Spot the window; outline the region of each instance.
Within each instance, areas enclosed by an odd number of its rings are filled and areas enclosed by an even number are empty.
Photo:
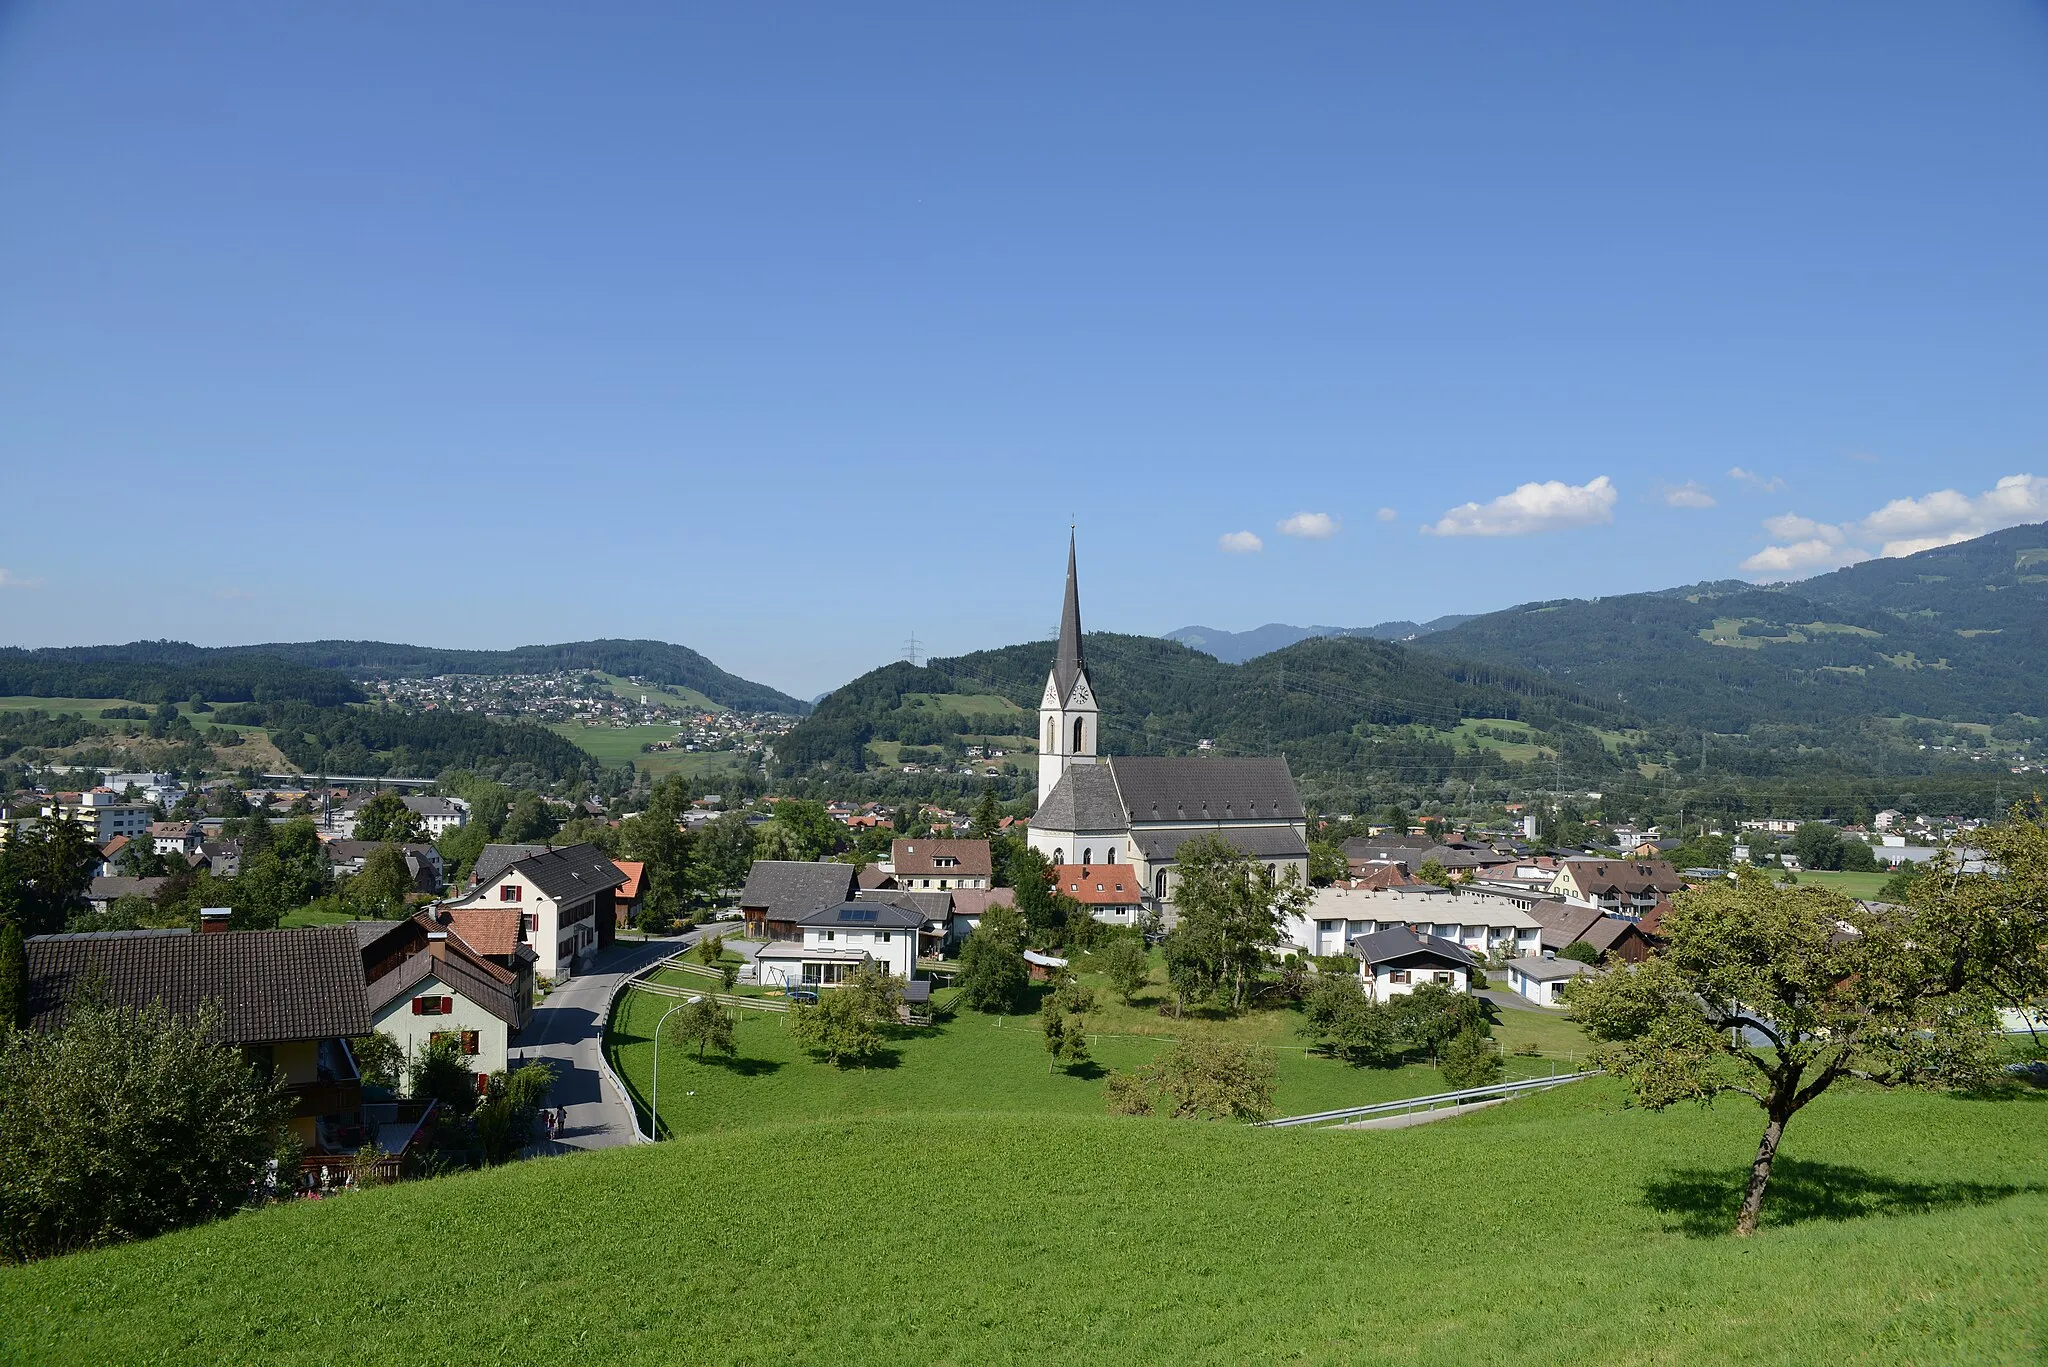
[[[1155,874],[1155,897],[1164,900],[1167,893],[1167,872],[1162,868]]]
[[[1116,846],[1112,845],[1106,849],[1104,863],[1113,864],[1117,862]]]
[[[888,943],[892,942],[892,932],[881,932],[880,939],[883,943]]]
[[[1053,719],[1049,717],[1046,721],[1045,728],[1045,741],[1043,749],[1047,753],[1052,753],[1056,751],[1055,726]]]
[[[836,931],[828,930],[824,934],[824,938],[829,941],[836,940]]]
[[[521,886],[509,883],[499,886],[500,901],[506,903],[517,903],[522,901],[523,890]]]
[[[1084,749],[1084,738],[1085,718],[1076,717],[1073,726],[1073,753],[1080,754]]]
[[[522,926],[524,934],[529,937],[537,933],[538,925],[538,913],[523,913],[522,918]]]
[[[1433,974],[1433,979],[1436,983],[1447,986],[1453,985],[1454,975],[1447,971],[1440,971]]]
[[[1053,863],[1057,865],[1065,863],[1064,851],[1056,848],[1053,854]]]
[[[467,1056],[473,1057],[480,1053],[480,1036],[477,1030],[462,1030],[458,1031],[431,1031],[430,1040],[434,1043],[438,1043],[445,1039],[451,1039],[455,1041],[460,1052]]]
[[[1411,982],[1410,972],[1405,970],[1394,970],[1389,973],[1388,978],[1389,984],[1396,984],[1405,985]]]
[[[1092,847],[1090,848],[1084,848],[1081,854],[1080,863],[1085,866],[1092,863]]]
[[[949,868],[956,867],[961,863],[957,857],[949,856],[938,856],[933,861],[935,868]]]
[[[429,1016],[450,1014],[452,1010],[452,998],[447,996],[419,996],[412,999],[412,1014]]]

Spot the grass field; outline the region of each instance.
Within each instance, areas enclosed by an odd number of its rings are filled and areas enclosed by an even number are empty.
[[[86,720],[98,721],[102,710],[115,707],[148,707],[153,714],[156,706],[119,698],[38,697],[22,695],[0,696],[0,711],[40,710],[54,714],[75,714]],[[214,724],[210,713],[195,713],[189,703],[182,702],[177,705],[177,711],[201,724]]]
[[[621,767],[630,761],[640,770],[661,778],[675,772],[696,775],[737,770],[744,757],[734,752],[710,752],[672,751],[643,753],[640,748],[647,743],[674,739],[679,729],[674,724],[625,727],[587,727],[579,723],[550,723],[548,728],[609,767]]]
[[[285,913],[280,922],[280,928],[298,928],[342,924],[365,918],[355,913],[343,911],[328,911],[305,907]]]
[[[637,702],[640,696],[645,695],[649,701],[674,707],[714,713],[720,713],[728,710],[724,705],[717,703],[698,691],[679,685],[636,684],[622,676],[599,674],[620,698]]]
[[[1800,885],[1812,885],[1828,888],[1854,898],[1876,899],[1891,875],[1883,872],[1804,871],[1797,875]]]
[[[1614,1085],[1596,1080],[1452,1121],[1392,1132],[1264,1131],[1229,1125],[1062,1114],[913,1115],[774,1125],[557,1159],[268,1210],[153,1241],[0,1272],[0,1357],[12,1362],[547,1363],[1358,1363],[2027,1363],[2048,1352],[2048,1191],[2038,1148],[2048,1110],[2040,1101],[1830,1093],[1790,1129],[1763,1234],[1744,1242],[1723,1236],[1759,1126],[1754,1108],[1626,1110]]]

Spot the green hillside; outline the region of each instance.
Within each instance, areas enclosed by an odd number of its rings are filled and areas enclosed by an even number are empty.
[[[2018,1363],[2048,1353],[2048,1190],[2039,1167],[2040,1103],[1858,1094],[1823,1097],[1790,1133],[1762,1235],[1747,1241],[1721,1236],[1757,1135],[1753,1109],[1625,1110],[1611,1085],[1593,1081],[1461,1119],[1386,1133],[1265,1131],[1212,1123],[1010,1114],[835,1120],[685,1136],[658,1146],[552,1159],[260,1212],[145,1243],[0,1271],[0,1357],[16,1362],[509,1363],[1351,1363]]]
[[[1897,714],[1988,724],[2048,718],[2048,524],[2034,524],[1902,558],[1870,561],[1802,582],[1769,587],[1727,581],[1656,593],[1526,604],[1415,640],[1413,649],[1450,658],[1513,664],[1673,727],[1738,734],[1760,723],[1820,727]]]

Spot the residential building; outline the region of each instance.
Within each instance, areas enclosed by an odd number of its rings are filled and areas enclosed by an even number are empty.
[[[1347,952],[1358,961],[1360,978],[1368,995],[1381,1003],[1408,993],[1424,983],[1436,983],[1458,993],[1467,991],[1475,961],[1465,949],[1451,941],[1416,933],[1402,926],[1358,937],[1350,942]]]
[[[1293,947],[1314,956],[1343,955],[1357,938],[1396,928],[1406,928],[1428,937],[1457,944],[1470,953],[1483,956],[1494,952],[1535,953],[1540,947],[1540,922],[1510,899],[1470,895],[1467,889],[1444,889],[1423,883],[1389,888],[1335,885],[1315,890],[1307,909],[1287,920],[1286,935]]]
[[[1057,865],[1053,869],[1057,891],[1087,907],[1093,919],[1112,925],[1136,925],[1143,919],[1143,889],[1134,866],[1127,864],[1097,865],[1070,865]]]
[[[445,887],[444,861],[435,846],[423,843],[409,843],[397,847],[404,859],[415,890],[426,894],[437,894]],[[362,872],[368,857],[381,847],[382,842],[334,839],[323,842],[322,850],[337,876],[353,876]]]
[[[449,910],[483,907],[515,907],[520,910],[525,938],[536,954],[535,972],[554,980],[566,979],[613,941],[616,929],[615,892],[627,876],[594,845],[578,844],[505,861],[502,857],[489,861],[495,871],[465,897],[443,904]],[[478,867],[486,867],[485,857],[479,856]],[[486,846],[485,856],[500,847]]]
[[[87,901],[94,912],[104,912],[116,901],[124,897],[140,897],[152,899],[170,880],[166,877],[139,877],[104,876],[93,878],[88,888]]]
[[[1551,892],[1623,916],[1640,917],[1683,886],[1675,869],[1667,861],[1573,858],[1561,861],[1551,884]]]
[[[1598,973],[1598,969],[1579,961],[1546,954],[1515,959],[1506,966],[1505,973],[1510,989],[1530,1001],[1543,1006],[1560,1006],[1565,1005],[1564,992],[1569,983],[1577,977]]]
[[[1553,902],[1534,907],[1532,914],[1541,924],[1540,944],[1543,951],[1556,953],[1575,943],[1584,942],[1591,945],[1603,960],[1612,958],[1638,963],[1650,953],[1652,925],[1660,920],[1666,905],[1654,908],[1642,918],[1631,918],[1605,913],[1595,907]]]
[[[1059,640],[1040,706],[1039,805],[1029,827],[1029,843],[1055,864],[1132,864],[1148,898],[1170,912],[1179,848],[1192,839],[1215,835],[1274,871],[1307,881],[1306,812],[1284,759],[1204,757],[1102,757],[1099,753],[1099,704],[1086,670],[1079,611],[1075,551],[1071,541]]]
[[[755,956],[763,986],[816,987],[835,985],[845,980],[862,963],[872,959],[884,965],[892,975],[908,981],[914,976],[918,937],[926,919],[922,912],[880,901],[850,900],[798,914],[801,939],[773,942]]]
[[[437,840],[449,830],[459,829],[466,825],[469,814],[469,804],[462,799],[428,795],[408,795],[401,798],[407,809],[420,819],[428,839]]]
[[[644,893],[645,866],[643,861],[627,861],[614,859],[614,862],[626,876],[626,880],[615,892],[615,915],[617,925],[622,928],[633,922],[639,914]]]
[[[311,1153],[351,1153],[365,1136],[360,1078],[345,1040],[367,1033],[372,1023],[363,992],[363,964],[356,933],[346,926],[238,933],[222,932],[132,931],[37,936],[25,942],[29,982],[28,1027],[58,1029],[76,989],[89,980],[113,1004],[141,1008],[160,1001],[172,1015],[190,1019],[209,1006],[219,1009],[221,1042],[238,1047],[253,1064],[282,1083],[292,1096],[292,1130]]]
[[[151,827],[151,808],[145,803],[123,803],[115,790],[103,786],[78,794],[75,802],[55,801],[42,806],[41,816],[51,819],[67,819],[78,825],[92,843],[101,846],[119,836],[134,838],[147,835]]]
[[[360,938],[365,966],[366,999],[374,1027],[396,1039],[409,1067],[438,1038],[453,1037],[482,1089],[489,1074],[508,1067],[510,1045],[532,1017],[534,955],[530,946],[515,943],[509,956],[480,953],[453,929],[453,922],[426,912],[397,922],[352,922]]]
[[[899,839],[892,842],[892,858],[888,871],[899,888],[921,890],[980,889],[992,886],[992,861],[989,843],[984,839]]]
[[[978,928],[986,911],[993,906],[1015,907],[1015,890],[1011,888],[993,888],[978,890],[956,890],[951,895],[951,910],[941,952],[948,956],[956,954],[968,935]]]
[[[799,916],[853,899],[856,889],[857,870],[853,865],[834,862],[755,860],[738,901],[749,937],[776,940],[799,940]]]
[[[164,856],[189,856],[197,853],[205,839],[204,829],[198,822],[184,821],[165,821],[152,823],[147,832],[155,853]]]
[[[104,785],[116,793],[125,795],[131,787],[139,793],[139,800],[146,804],[155,804],[169,810],[185,797],[185,790],[177,783],[174,774],[147,772],[127,772],[105,774]]]

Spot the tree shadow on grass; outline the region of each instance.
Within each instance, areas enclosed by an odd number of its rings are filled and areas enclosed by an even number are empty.
[[[1097,1080],[1107,1075],[1107,1070],[1099,1063],[1091,1059],[1087,1061],[1067,1066],[1064,1070],[1068,1076],[1087,1081]]]
[[[1905,1182],[1851,1166],[1781,1158],[1775,1165],[1762,1210],[1762,1225],[1771,1229],[1817,1220],[1837,1221],[1878,1216],[1896,1216],[1999,1201],[2015,1195],[2048,1190],[2048,1183]],[[1731,1234],[1750,1172],[1746,1166],[1735,1169],[1678,1169],[1644,1187],[1643,1204],[1673,1218],[1670,1230],[1701,1239]]]
[[[735,1056],[721,1056],[708,1054],[700,1061],[706,1066],[718,1067],[740,1077],[747,1078],[772,1074],[785,1066],[783,1061]]]

